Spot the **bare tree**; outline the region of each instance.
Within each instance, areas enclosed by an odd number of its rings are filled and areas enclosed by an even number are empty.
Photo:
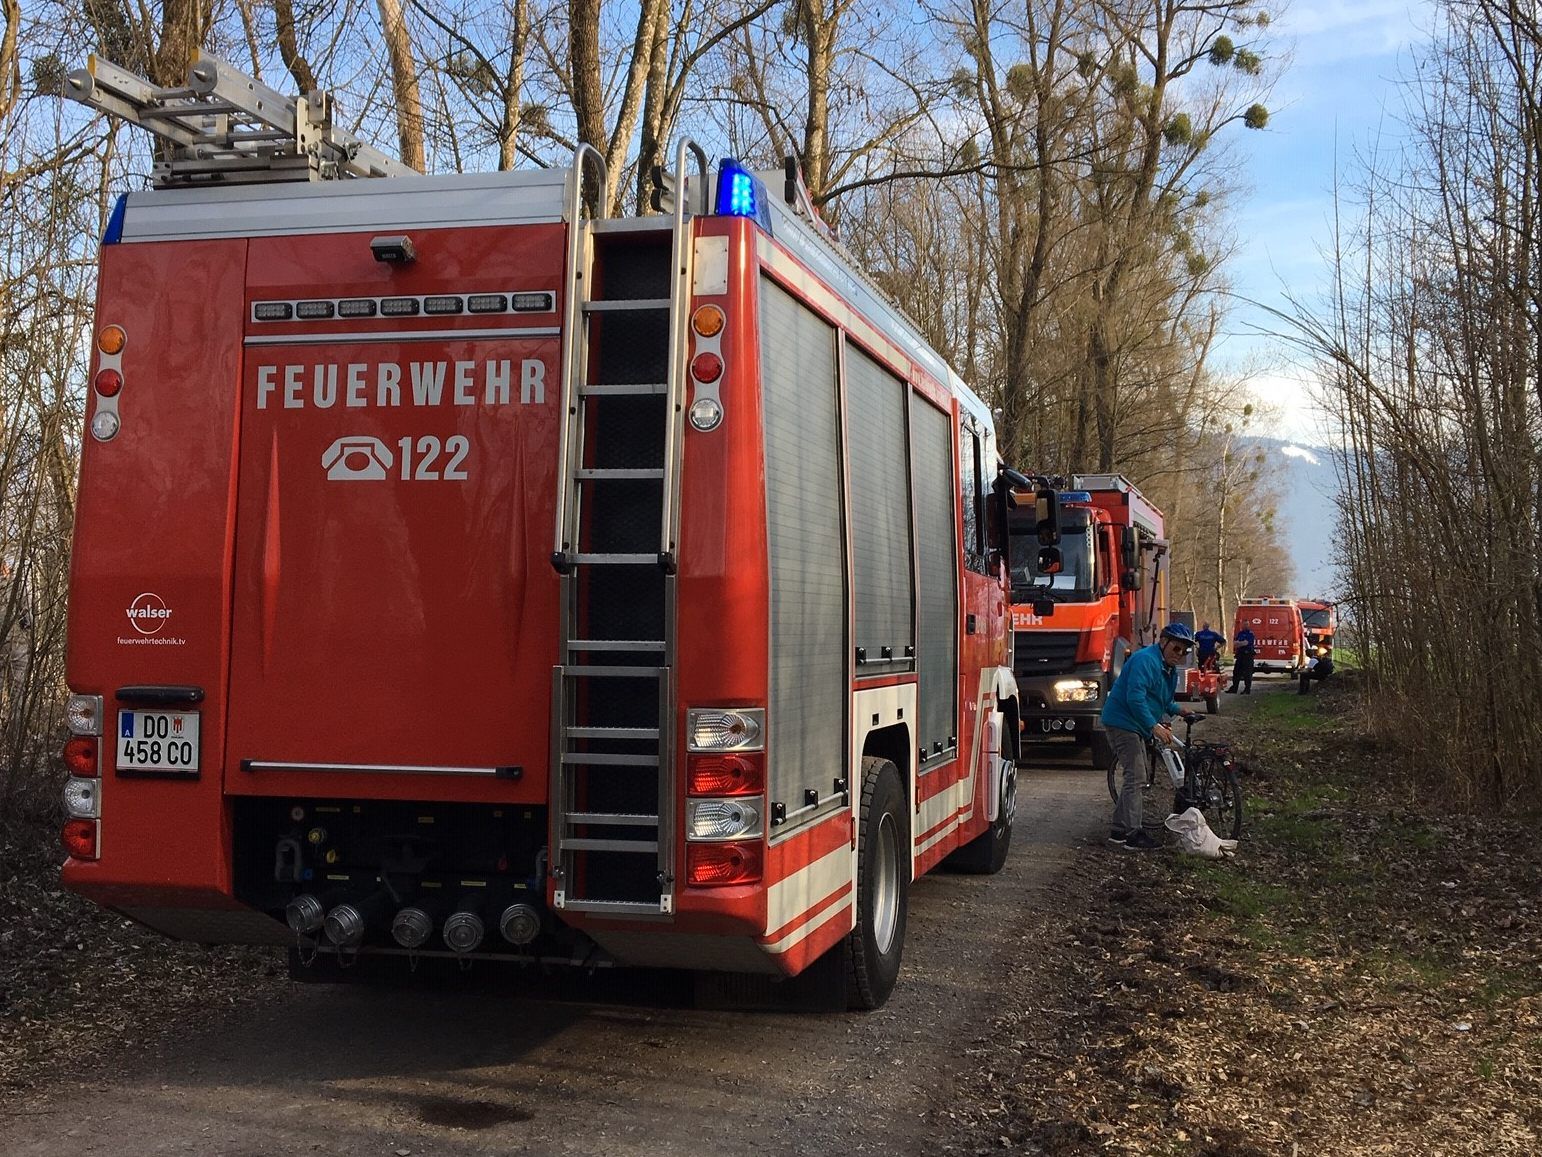
[[[423,108],[411,35],[399,0],[377,0],[389,57],[401,161],[413,168],[423,172],[426,168]]]

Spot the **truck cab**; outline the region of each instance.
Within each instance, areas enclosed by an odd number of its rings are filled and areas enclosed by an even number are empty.
[[[1010,525],[1014,673],[1018,681],[1024,738],[1031,741],[1068,739],[1078,746],[1090,746],[1095,767],[1106,768],[1113,758],[1098,719],[1110,688],[1130,651],[1154,641],[1166,609],[1166,551],[1161,514],[1119,475],[1074,476],[1073,487],[1059,492],[1059,561],[1052,574],[1042,570],[1031,523],[1015,512]]]

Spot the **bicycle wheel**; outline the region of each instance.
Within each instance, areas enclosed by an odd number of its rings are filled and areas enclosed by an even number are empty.
[[[1213,832],[1222,839],[1240,839],[1244,809],[1240,782],[1234,770],[1225,766],[1213,755],[1205,755],[1196,759],[1185,784],[1175,799],[1174,810],[1180,811],[1189,806],[1198,807]]]

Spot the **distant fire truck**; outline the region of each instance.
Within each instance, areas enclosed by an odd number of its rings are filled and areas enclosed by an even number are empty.
[[[1304,635],[1301,611],[1293,600],[1268,596],[1244,599],[1237,607],[1232,637],[1234,645],[1237,634],[1245,627],[1251,629],[1255,638],[1255,672],[1282,671],[1293,678],[1304,664]]]
[[[1307,647],[1311,654],[1320,657],[1332,652],[1337,626],[1336,604],[1330,601],[1315,599],[1297,599],[1296,604],[1301,616]]]
[[[759,176],[683,142],[658,191],[665,214],[614,220],[586,213],[585,178],[605,186],[600,154],[581,145],[570,169],[421,177],[336,129],[320,95],[291,100],[205,57],[182,90],[159,89],[100,60],[69,77],[75,98],[153,129],[167,141],[152,190],[119,199],[104,240],[70,599],[67,887],[176,939],[291,945],[296,969],[365,954],[657,966],[782,978],[812,969],[856,1008],[882,1004],[900,969],[910,880],[945,861],[983,873],[1001,869],[1013,828],[1016,689],[1010,664],[1004,530],[1013,473],[997,467],[991,412],[824,234],[793,171]]]
[[[1031,514],[1027,505],[1012,513],[1012,587],[1014,642],[1013,667],[1021,694],[1024,734],[1032,740],[1067,737],[1091,748],[1094,766],[1106,770],[1114,758],[1098,718],[1109,689],[1129,652],[1156,641],[1168,610],[1168,550],[1162,513],[1120,474],[1075,475],[1060,496],[1059,567],[1053,574],[1039,569]]]

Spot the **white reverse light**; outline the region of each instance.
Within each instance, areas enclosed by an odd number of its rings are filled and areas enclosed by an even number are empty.
[[[688,751],[727,751],[759,750],[763,743],[765,709],[747,709],[691,709],[687,717],[687,733]]]
[[[762,835],[761,800],[757,797],[752,799],[737,798],[721,799],[696,799],[687,801],[687,838],[694,840],[728,840]]]
[[[102,697],[94,695],[71,695],[67,701],[66,710],[67,723],[70,731],[77,735],[100,735],[102,719]]]
[[[709,432],[717,428],[723,420],[724,412],[720,403],[715,398],[705,397],[696,400],[689,409],[689,419],[693,428],[700,432]]]
[[[66,782],[64,790],[64,801],[68,814],[73,818],[96,819],[100,818],[99,779],[71,776]]]
[[[108,410],[103,410],[95,414],[91,421],[90,426],[93,436],[99,440],[104,441],[110,440],[119,432],[120,422],[116,413]]]

